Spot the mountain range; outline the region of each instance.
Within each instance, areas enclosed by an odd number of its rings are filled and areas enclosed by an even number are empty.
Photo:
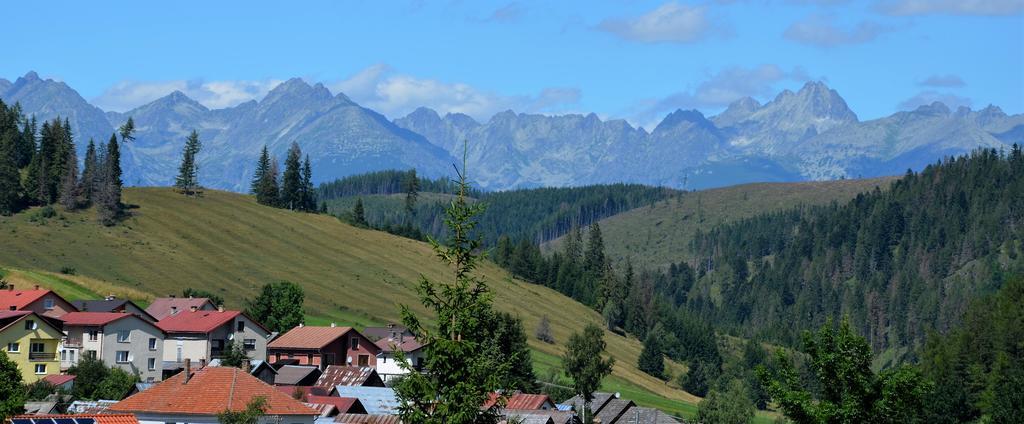
[[[965,153],[978,148],[1007,148],[1014,143],[1024,143],[1024,114],[1008,115],[994,105],[977,111],[962,107],[954,111],[940,102],[862,122],[836,91],[819,82],[809,82],[796,92],[785,90],[763,105],[750,97],[738,100],[716,116],[707,117],[697,110],[678,110],[666,116],[651,132],[622,120],[603,120],[594,114],[547,115],[500,112],[484,123],[459,113],[441,114],[424,107],[394,121],[353,101],[342,93],[332,94],[325,86],[293,78],[272,89],[264,98],[221,109],[209,109],[178,91],[127,112],[105,112],[86,101],[71,86],[30,73],[12,82],[0,78],[0,100],[21,105],[24,112],[41,120],[66,117],[76,132],[78,149],[84,151],[87,139],[103,141],[130,116],[138,128],[136,140],[124,146],[124,181],[131,185],[171,185],[185,138],[192,129],[199,131],[204,146],[200,159],[200,179],[205,186],[246,192],[257,155],[264,144],[280,159],[293,141],[311,158],[316,183],[375,170],[416,168],[424,176],[448,176],[466,141],[471,177],[480,187],[490,190],[626,182],[696,189],[759,181],[797,181],[893,175],[920,168],[945,156]]]

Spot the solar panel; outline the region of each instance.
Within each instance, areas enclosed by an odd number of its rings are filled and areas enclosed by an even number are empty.
[[[91,418],[76,418],[75,421],[79,424],[95,424],[95,419]]]
[[[33,424],[32,420],[30,419],[13,419],[11,420],[12,424]]]
[[[34,424],[56,424],[52,419],[46,418],[39,419],[37,418],[38,419],[33,419]]]
[[[75,419],[71,418],[57,418],[53,419],[57,424],[76,424]]]

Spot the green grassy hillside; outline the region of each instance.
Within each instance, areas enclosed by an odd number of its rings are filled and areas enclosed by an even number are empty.
[[[181,292],[186,286],[218,292],[236,309],[264,283],[287,279],[302,285],[306,292],[306,308],[311,324],[333,322],[362,326],[398,320],[399,303],[423,312],[413,289],[421,274],[436,281],[447,281],[450,273],[434,256],[426,244],[374,231],[357,229],[328,216],[296,213],[257,205],[250,196],[208,190],[203,198],[187,198],[163,188],[125,189],[124,202],[138,206],[130,210],[133,215],[118,226],[108,228],[97,225],[93,211],[61,212],[56,217],[41,218],[37,208],[9,217],[0,217],[0,259],[6,279],[19,284],[38,283],[75,298],[112,293],[146,302],[152,297]],[[549,316],[556,341],[562,343],[587,322],[601,322],[598,313],[547,288],[518,281],[489,262],[479,269],[496,293],[496,307],[522,316],[540,370],[557,365],[562,344],[549,345],[533,340],[532,333],[542,315]],[[613,376],[606,380],[606,388],[676,414],[692,415],[697,398],[638,371],[635,366],[641,346],[638,341],[607,333],[609,351],[617,360]],[[677,375],[682,369],[678,364],[670,364],[671,371]],[[59,274],[60,269],[73,270],[73,275]]]
[[[872,190],[877,186],[885,190],[894,178],[790,183],[755,183],[681,194],[646,207],[641,207],[600,220],[600,224],[607,254],[619,265],[627,256],[639,267],[663,266],[689,258],[690,241],[698,229],[707,230],[720,224],[754,216],[760,213],[784,209],[800,205],[818,205],[851,199],[859,193]],[[562,237],[544,245],[545,249],[560,248]]]

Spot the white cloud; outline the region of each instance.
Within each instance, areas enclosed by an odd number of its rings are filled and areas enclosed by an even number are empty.
[[[582,93],[576,88],[547,88],[534,95],[504,95],[480,89],[464,83],[454,83],[416,77],[397,73],[387,65],[379,64],[369,67],[344,80],[327,85],[334,92],[342,92],[356,102],[393,118],[402,116],[421,106],[431,107],[441,113],[464,113],[482,121],[489,119],[495,113],[510,109],[520,112],[539,113],[559,111],[579,101]]]
[[[903,16],[940,14],[953,15],[1012,15],[1024,12],[1024,0],[883,0],[876,4],[876,10],[888,15]]]
[[[734,67],[725,69],[713,75],[689,90],[681,91],[659,99],[649,99],[642,101],[627,114],[632,123],[651,129],[665,114],[678,109],[700,109],[714,111],[744,97],[766,98],[775,94],[775,84],[784,81],[805,81],[811,78],[801,69],[797,68],[787,71],[775,64],[765,64],[752,68]]]
[[[648,13],[637,17],[630,18],[608,19],[600,23],[596,28],[616,35],[626,40],[650,43],[664,42],[675,43],[690,43],[698,41],[709,35],[714,28],[707,16],[707,7],[682,5],[674,2],[669,2]]]
[[[948,75],[933,75],[920,82],[919,85],[933,87],[964,87],[966,84],[959,76],[950,74]]]
[[[851,28],[844,28],[837,25],[833,16],[812,14],[805,18],[790,25],[783,34],[785,38],[797,42],[822,47],[832,47],[844,44],[856,44],[869,42],[890,29],[870,21],[863,21]]]
[[[935,102],[940,102],[952,109],[962,106],[971,107],[972,101],[970,98],[959,96],[949,93],[943,93],[932,90],[925,90],[902,102],[898,105],[901,110],[911,110],[923,105],[929,105]]]
[[[93,99],[92,103],[104,110],[122,112],[145,104],[176,91],[180,91],[189,97],[209,108],[216,109],[233,106],[247,101],[261,98],[274,87],[279,84],[281,80],[268,79],[257,81],[194,81],[180,80],[149,82],[133,81],[125,81],[117,83]]]

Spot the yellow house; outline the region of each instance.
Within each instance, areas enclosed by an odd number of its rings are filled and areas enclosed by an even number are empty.
[[[13,360],[22,372],[23,383],[33,383],[49,375],[60,374],[60,362],[57,356],[58,346],[63,334],[58,324],[31,311],[0,311],[0,350],[4,350],[9,359]]]

